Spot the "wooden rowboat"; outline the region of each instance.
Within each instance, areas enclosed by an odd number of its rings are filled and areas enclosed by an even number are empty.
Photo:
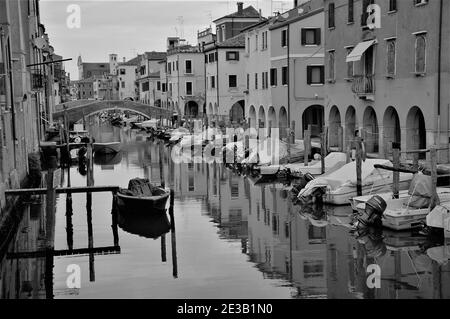
[[[119,152],[121,147],[121,143],[119,142],[111,142],[105,143],[95,142],[97,143],[93,143],[93,149],[95,153],[100,153],[104,154],[117,153]]]
[[[136,212],[142,212],[155,211],[159,212],[165,210],[167,201],[170,195],[170,190],[151,185],[146,179],[135,179],[130,181],[128,189],[119,189],[117,196],[117,201],[119,210],[123,211],[123,210]],[[132,186],[133,180],[135,188]]]

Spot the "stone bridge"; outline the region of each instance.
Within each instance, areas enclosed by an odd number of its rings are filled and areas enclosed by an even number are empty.
[[[53,114],[53,120],[57,121],[64,118],[64,107],[66,107],[67,117],[70,124],[75,123],[90,115],[103,111],[110,110],[127,110],[141,115],[149,119],[154,118],[168,118],[173,115],[173,111],[132,101],[124,100],[116,101],[94,100],[77,100],[55,106],[55,111]]]

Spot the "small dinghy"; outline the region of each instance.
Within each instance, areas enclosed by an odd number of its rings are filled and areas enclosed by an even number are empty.
[[[141,212],[153,211],[160,212],[165,210],[167,201],[170,195],[170,190],[155,186],[150,183],[148,179],[135,178],[129,181],[128,189],[119,189],[117,195],[119,210],[123,210]]]
[[[119,152],[121,147],[121,143],[119,142],[109,142],[105,143],[98,142],[94,143],[93,144],[93,150],[95,153],[104,154],[118,153]]]

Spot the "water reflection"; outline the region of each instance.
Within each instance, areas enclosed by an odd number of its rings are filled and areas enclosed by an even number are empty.
[[[1,262],[1,298],[43,298],[53,296],[60,298],[84,297],[235,298],[450,298],[449,256],[450,249],[442,244],[431,243],[411,232],[372,231],[354,234],[347,228],[349,208],[321,206],[305,207],[294,206],[289,199],[289,192],[286,186],[278,184],[253,185],[248,179],[234,174],[219,164],[174,164],[167,149],[156,142],[147,141],[146,135],[136,130],[113,128],[112,138],[124,144],[119,157],[94,159],[94,176],[96,185],[118,185],[125,188],[130,178],[136,177],[147,178],[156,183],[163,182],[175,192],[175,210],[162,215],[115,215],[111,194],[93,194],[90,199],[85,194],[59,195],[55,225],[55,248],[51,254],[44,254],[49,231],[43,204],[26,205],[23,209],[23,217],[8,253]],[[79,264],[87,275],[82,277],[82,288],[75,293],[65,288],[66,266],[73,263]],[[367,266],[377,264],[381,269],[381,289],[370,289],[367,285]],[[88,179],[72,167],[71,176],[64,174],[64,185],[86,185]],[[108,257],[101,254],[114,251],[119,253]],[[102,169],[106,164],[115,170]],[[177,231],[175,235],[175,216],[177,221]]]

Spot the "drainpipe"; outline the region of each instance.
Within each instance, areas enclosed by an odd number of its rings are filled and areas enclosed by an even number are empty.
[[[290,127],[290,121],[291,123],[290,117],[291,119],[290,102],[290,88],[291,84],[290,77],[290,24],[288,24],[287,27],[287,74],[288,87],[287,89],[288,93],[287,94],[288,100],[287,98],[288,103],[287,108],[288,106],[287,123],[288,127]],[[288,138],[289,140],[289,135]]]
[[[206,57],[204,50],[204,43],[202,43],[203,60],[204,68],[204,95],[205,111],[206,111],[208,107],[207,104],[207,79],[206,70],[205,55]],[[206,113],[204,116],[206,115],[208,123],[208,127],[210,125],[209,120],[209,119],[207,116],[207,112],[204,113]]]
[[[215,42],[216,48],[216,50],[217,60],[215,56],[216,68],[216,82],[217,102],[217,106],[219,112],[220,104],[219,85],[220,82],[219,77],[219,61],[218,48],[216,43]],[[217,115],[218,117],[218,114]]]
[[[437,110],[438,120],[438,144],[440,147],[441,141],[441,80],[442,58],[442,40],[443,18],[443,0],[440,0],[440,10],[439,25],[438,58],[438,89],[437,87],[438,93]],[[447,137],[448,135],[448,129],[447,127]]]

